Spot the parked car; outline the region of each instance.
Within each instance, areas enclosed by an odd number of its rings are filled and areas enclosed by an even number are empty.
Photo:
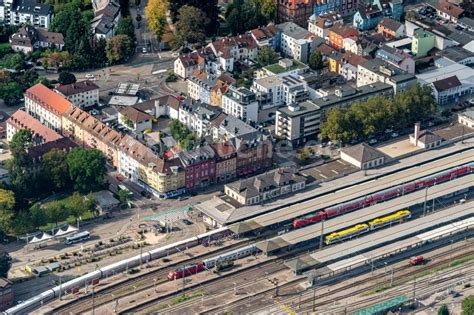
[[[396,132],[393,132],[391,135],[392,138],[395,138],[399,136],[400,135]]]
[[[87,79],[95,79],[95,75],[93,74],[86,74],[85,77]]]
[[[142,48],[142,53],[147,53],[147,48],[145,47]]]
[[[186,219],[183,219],[182,222],[186,225],[192,225],[193,224],[190,220]]]
[[[377,139],[374,138],[369,140],[369,144],[376,144],[378,142]]]

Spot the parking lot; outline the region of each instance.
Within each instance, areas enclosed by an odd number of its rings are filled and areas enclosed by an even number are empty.
[[[333,178],[343,176],[358,170],[356,167],[340,159],[337,159],[325,164],[300,171],[303,175],[309,176],[319,181],[325,181],[333,179]]]

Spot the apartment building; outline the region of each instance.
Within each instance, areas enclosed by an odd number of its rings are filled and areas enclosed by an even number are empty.
[[[256,92],[257,99],[260,104],[260,109],[266,109],[280,106],[284,104],[283,85],[283,80],[277,76],[269,76],[254,80],[251,89],[255,94]]]
[[[219,143],[211,145],[216,154],[215,168],[216,170],[216,182],[220,182],[227,181],[236,177],[237,153],[233,145],[229,142]]]
[[[316,134],[318,133],[321,119],[321,114],[320,107],[310,101],[306,101],[298,104],[294,104],[278,109],[276,113],[275,130],[276,136],[290,142],[295,146],[302,145],[311,139],[315,138]]]
[[[26,112],[20,109],[11,115],[10,118],[6,121],[7,133],[6,139],[9,143],[13,137],[19,130],[24,129],[31,131],[33,135],[32,141],[33,145],[40,145],[48,142],[55,141],[63,137],[62,136],[45,126],[41,122],[34,118]]]
[[[83,108],[89,107],[95,105],[99,103],[99,88],[96,84],[89,80],[84,80],[86,81],[81,81],[70,84],[64,85],[57,85],[54,89],[54,91],[70,101],[76,106]]]
[[[185,101],[180,107],[179,110],[179,121],[189,128],[191,131],[195,132],[198,137],[204,137],[212,134],[212,122],[222,116],[222,109],[215,107],[209,105],[198,101],[190,103]]]
[[[52,5],[43,3],[36,2],[35,0],[5,0],[0,3],[0,21],[7,25],[30,25],[35,27],[39,27],[47,29],[50,27],[54,13],[54,9]]]
[[[387,63],[380,59],[376,58],[358,65],[357,83],[357,87],[360,87],[378,82],[386,83],[392,86],[395,94],[401,91],[405,91],[418,81],[414,75],[405,72]]]
[[[27,113],[38,120],[49,128],[57,132],[61,132],[62,126],[62,118],[66,112],[73,106],[72,103],[65,98],[51,90],[42,84],[39,83],[26,90],[24,95],[25,101],[25,109]]]
[[[228,93],[222,96],[223,111],[227,114],[238,118],[246,122],[251,122],[249,121],[258,122],[258,103],[256,99],[256,94],[250,90],[244,87],[235,87],[231,86]]]
[[[62,118],[63,127],[62,132],[63,135],[70,138],[81,146],[98,149],[100,151],[104,154],[111,165],[117,168],[119,164],[118,149],[120,142],[123,137],[122,134],[107,126],[98,119],[86,112],[75,106],[71,106],[64,114]]]
[[[185,185],[186,189],[193,189],[206,187],[215,182],[216,174],[215,170],[216,166],[215,157],[216,153],[210,145],[206,145],[194,149],[178,153],[178,157],[185,169],[186,176]]]
[[[308,22],[308,31],[312,33],[321,38],[326,39],[329,33],[329,29],[336,24],[343,24],[343,20],[342,16],[338,13],[334,12],[329,12],[319,15],[312,15]]]
[[[285,22],[276,26],[281,31],[280,50],[283,56],[292,58],[298,60],[302,62],[307,63],[311,53],[314,49],[316,45],[316,36],[312,33],[298,25],[292,22]]]

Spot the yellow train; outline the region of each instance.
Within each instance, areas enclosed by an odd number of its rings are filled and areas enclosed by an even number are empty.
[[[327,245],[331,244],[335,242],[342,241],[349,238],[365,233],[370,230],[370,229],[369,225],[365,224],[358,224],[348,229],[347,229],[332,233],[325,238],[325,242]]]
[[[328,245],[336,242],[345,240],[359,235],[378,228],[395,223],[401,223],[407,219],[411,218],[411,212],[408,210],[401,210],[397,212],[384,217],[379,218],[372,220],[367,223],[359,224],[347,229],[332,233],[325,237],[325,243]]]
[[[394,223],[401,223],[407,219],[411,218],[411,212],[408,210],[402,210],[393,214],[380,218],[378,218],[368,222],[369,225],[371,230],[373,230]]]

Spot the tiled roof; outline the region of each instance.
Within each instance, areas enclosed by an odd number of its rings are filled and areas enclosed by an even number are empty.
[[[384,17],[379,23],[379,25],[384,27],[385,28],[395,32],[396,31],[403,25],[399,22],[393,19],[386,17]]]
[[[204,145],[204,146],[196,148],[192,150],[187,151],[183,151],[178,154],[178,156],[185,167],[199,163],[203,161],[210,160],[214,158],[215,157],[215,153],[211,146],[209,145]]]
[[[255,41],[251,35],[247,33],[247,34],[230,37],[226,37],[213,42],[210,44],[213,48],[216,54],[224,58],[231,58],[231,49],[235,47],[240,48],[256,49],[257,45]]]
[[[451,89],[452,88],[457,87],[462,85],[456,75],[450,77],[433,82],[433,84],[435,88],[438,92],[440,92]]]
[[[166,105],[175,110],[178,111],[181,104],[181,101],[180,101],[175,97],[172,95],[166,95],[159,98],[158,99],[160,105]]]
[[[120,113],[124,116],[125,116],[135,123],[139,123],[147,120],[151,120],[153,117],[150,115],[137,109],[132,106],[131,107],[127,107],[121,110]]]
[[[376,149],[364,143],[362,143],[357,145],[348,147],[343,149],[342,152],[343,152],[356,160],[361,163],[364,163],[378,159],[385,156],[383,153]]]
[[[357,55],[350,52],[345,52],[342,57],[342,61],[350,64],[355,67],[356,67],[360,64],[367,61],[368,59],[362,56]]]
[[[18,110],[7,120],[7,124],[13,125],[15,129],[27,129],[33,132],[34,135],[41,138],[41,142],[48,142],[57,140],[63,137],[47,127],[26,112],[22,110]]]
[[[120,147],[122,152],[127,155],[131,157],[139,163],[145,166],[153,168],[160,166],[163,162],[156,153],[155,153],[148,147],[139,141],[128,135],[126,135],[120,142]]]
[[[33,100],[38,103],[43,107],[50,111],[54,111],[58,115],[62,116],[65,112],[71,108],[72,103],[57,93],[54,92],[42,84],[39,83],[26,90],[25,96]]]
[[[437,9],[447,14],[452,17],[459,17],[463,12],[464,14],[464,10],[456,5],[451,3],[447,1],[442,1],[438,4]]]
[[[66,137],[64,137],[59,139],[52,141],[36,146],[29,148],[28,149],[28,154],[31,158],[36,159],[40,158],[41,157],[45,154],[53,149],[66,150],[73,149],[71,148],[77,147],[77,144],[70,139]]]
[[[219,157],[225,157],[230,155],[236,153],[236,149],[235,148],[230,142],[225,142],[227,143],[221,143],[213,144],[212,146],[216,153]]]
[[[124,136],[113,129],[109,127],[93,116],[86,112],[75,106],[72,106],[64,115],[64,117],[75,124],[75,125],[89,133],[106,144],[111,147],[116,147]]]
[[[87,80],[83,81],[77,82],[70,84],[64,85],[60,85],[60,84],[55,87],[55,90],[66,96],[69,96],[94,90],[98,89],[100,88],[96,84],[91,81]]]
[[[357,30],[354,28],[348,25],[341,24],[337,24],[330,28],[330,32],[331,31],[345,38],[350,36],[357,35],[359,34]]]
[[[269,25],[251,30],[250,32],[254,37],[257,40],[263,40],[274,37],[278,32],[278,30],[274,24],[269,24]]]

